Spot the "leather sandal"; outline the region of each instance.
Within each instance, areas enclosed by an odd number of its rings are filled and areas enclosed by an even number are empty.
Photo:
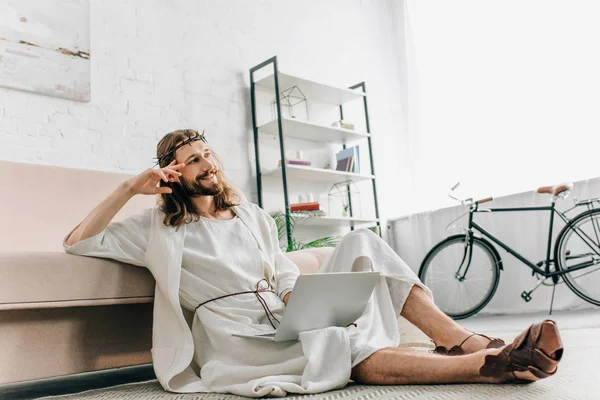
[[[467,354],[461,346],[469,339],[474,336],[481,336],[486,338],[490,341],[486,347],[486,349],[499,348],[505,346],[505,342],[501,339],[495,338],[491,338],[483,334],[473,333],[465,339],[458,345],[453,346],[452,348],[448,350],[443,346],[437,346],[433,340],[432,341],[436,347],[432,352],[442,355],[454,356],[463,355]]]
[[[503,380],[511,373],[517,382],[532,382],[517,377],[514,372],[528,371],[537,378],[542,379],[555,374],[563,353],[563,346],[556,323],[550,319],[534,324],[514,339],[513,343],[507,346],[498,355],[487,355],[483,365],[479,371],[482,376],[496,378]]]

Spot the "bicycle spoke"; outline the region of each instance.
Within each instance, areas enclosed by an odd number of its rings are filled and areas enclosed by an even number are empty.
[[[600,256],[600,245],[597,243],[593,242],[593,240],[584,232],[580,229],[578,228],[574,228],[573,231],[578,234],[581,239],[590,247],[590,249]],[[595,247],[597,248],[595,248],[586,241],[586,239],[592,242]],[[584,237],[581,235],[583,235],[587,238],[582,238]]]
[[[570,230],[566,230],[560,241],[557,251],[557,269],[563,271],[562,278],[569,288],[581,298],[595,305],[600,305],[600,273],[593,274],[600,271],[600,210],[594,209],[592,213],[575,217]]]
[[[432,291],[436,303],[441,310],[450,315],[460,315],[471,313],[489,300],[490,294],[494,291],[497,280],[497,272],[496,261],[492,254],[478,242],[474,242],[470,258],[470,265],[464,259],[465,255],[464,238],[457,239],[440,248],[427,264],[424,282]],[[464,271],[467,271],[463,280],[458,279]]]
[[[592,218],[592,225],[594,229],[594,231],[596,238],[596,244],[600,243],[599,232],[598,222],[596,219]]]
[[[575,279],[577,279],[592,273],[596,271],[600,270],[600,266],[596,268],[591,271],[586,272],[576,276]],[[583,271],[582,269],[581,271]]]

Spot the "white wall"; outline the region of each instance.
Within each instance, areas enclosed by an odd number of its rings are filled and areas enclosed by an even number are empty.
[[[500,196],[534,189],[539,186],[600,176],[597,149],[600,144],[600,120],[597,116],[600,105],[600,53],[594,50],[598,48],[600,33],[600,4],[593,0],[575,0],[568,3],[556,0],[511,0],[496,2],[473,0],[404,0],[409,6],[408,15],[414,47],[413,60],[417,68],[411,77],[418,85],[418,97],[412,97],[413,114],[419,121],[412,126],[410,135],[416,140],[412,152],[415,160],[408,174],[414,177],[414,191],[400,215],[456,204],[446,197],[447,190],[457,181],[461,181],[465,194],[475,197]]]
[[[256,202],[256,190],[247,145],[251,132],[249,89],[249,68],[277,54],[281,71],[344,87],[363,81],[367,82],[381,215],[396,214],[393,189],[399,163],[398,153],[403,147],[403,123],[399,113],[401,88],[398,70],[398,45],[393,36],[394,25],[387,1],[372,2],[359,0],[259,1],[136,0],[114,1],[91,0],[91,46],[92,100],[88,104],[0,88],[0,159],[87,169],[136,173],[151,166],[157,140],[171,130],[184,127],[206,129],[208,141],[224,157],[226,171],[235,183]]]

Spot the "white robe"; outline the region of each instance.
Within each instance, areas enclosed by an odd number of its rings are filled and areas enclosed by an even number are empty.
[[[349,381],[351,368],[379,349],[399,345],[397,318],[413,284],[418,284],[430,295],[429,291],[387,244],[369,230],[359,229],[344,236],[326,264],[321,268],[322,272],[377,270],[383,274],[363,315],[356,321],[358,326],[344,328],[334,327],[301,333],[299,342],[277,343],[230,337],[231,333],[240,331],[240,324],[208,327],[215,308],[200,307],[194,320],[200,330],[210,330],[216,348],[235,348],[244,353],[244,359],[232,357],[235,352],[229,352],[220,360],[214,357],[201,371],[200,377],[192,360],[202,360],[202,349],[196,349],[191,329],[193,323],[185,320],[180,302],[183,254],[186,226],[182,226],[178,231],[163,224],[164,214],[155,207],[120,222],[113,222],[102,232],[70,247],[63,242],[66,253],[109,258],[149,268],[156,281],[154,308],[152,357],[157,378],[165,390],[176,392],[227,392],[251,397],[270,396],[284,396],[288,393],[316,393],[344,387]],[[269,303],[280,316],[283,311],[281,299],[290,288],[290,282],[295,279],[294,266],[279,248],[275,223],[267,213],[253,203],[244,203],[233,210],[251,233],[256,242],[264,273],[280,298],[271,298]],[[248,360],[257,364],[248,369]],[[227,289],[216,288],[215,293],[222,291]]]

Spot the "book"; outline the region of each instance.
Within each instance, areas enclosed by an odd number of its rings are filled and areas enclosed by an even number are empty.
[[[338,160],[337,162],[336,169],[338,171],[342,171],[347,172],[351,166],[352,160],[352,156],[350,157]]]
[[[295,203],[291,203],[291,205],[313,205],[317,204],[318,206],[319,202],[315,201],[311,201],[309,202]]]
[[[286,159],[286,164],[291,165],[309,166],[311,165],[311,161],[306,160],[294,159]],[[278,163],[278,167],[281,167],[281,160],[279,160]]]
[[[336,154],[336,159],[337,161],[348,158],[348,157],[353,156],[355,160],[352,169],[347,172],[360,173],[360,165],[359,150],[359,146],[352,146],[354,147],[347,148],[342,150]]]
[[[290,209],[292,212],[301,211],[315,211],[320,209],[320,204],[317,202],[313,202],[309,203],[302,203],[290,204]]]
[[[354,164],[355,164],[355,160],[354,156],[350,156],[350,163],[348,167],[347,172],[353,172]]]
[[[318,209],[320,210],[308,211],[300,211],[294,212],[292,213],[298,216],[325,216],[327,215],[325,211]]]

